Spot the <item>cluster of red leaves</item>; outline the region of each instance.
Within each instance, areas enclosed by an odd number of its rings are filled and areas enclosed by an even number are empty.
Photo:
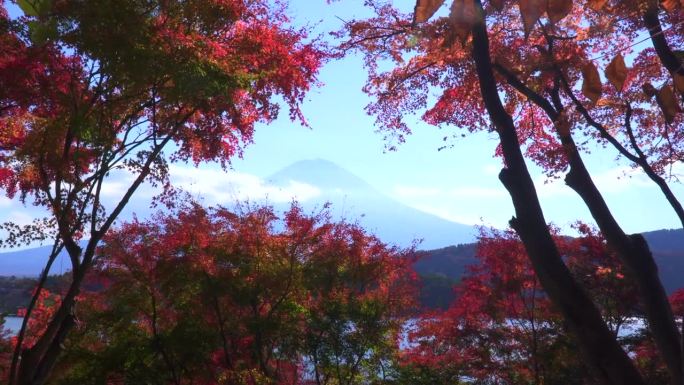
[[[299,108],[305,94],[316,81],[317,72],[325,55],[317,41],[308,41],[307,30],[290,28],[283,3],[266,0],[153,1],[121,0],[36,0],[16,2],[25,15],[10,21],[4,5],[0,3],[0,85],[0,187],[10,198],[18,194],[25,204],[27,198],[51,212],[51,220],[46,220],[51,234],[57,234],[72,260],[73,281],[49,330],[64,330],[64,334],[45,333],[33,351],[23,350],[21,374],[32,378],[42,375],[58,355],[58,350],[47,351],[46,346],[60,344],[71,324],[60,315],[71,314],[83,275],[92,265],[95,247],[119,215],[133,194],[146,181],[164,188],[159,200],[169,199],[173,192],[168,175],[168,161],[219,161],[223,167],[251,141],[255,124],[275,120],[281,104],[290,108],[290,118],[303,120]],[[103,203],[101,192],[112,171],[124,170],[133,176],[119,199]],[[6,224],[10,244],[45,237],[40,226],[23,226]],[[90,232],[89,245],[81,249],[75,241]]]
[[[54,294],[44,288],[40,293],[30,319],[27,326],[28,332],[24,340],[24,345],[30,347],[34,344],[42,333],[43,333],[54,313],[59,307],[61,300],[61,296],[58,294]],[[26,312],[24,308],[17,309],[17,316],[21,317],[25,317]],[[16,345],[16,335],[11,340],[13,346]]]
[[[573,373],[575,381],[586,374],[560,313],[553,307],[534,274],[523,245],[512,231],[501,232],[495,231],[481,236],[477,250],[478,264],[471,267],[468,273],[456,287],[457,298],[447,310],[422,315],[411,337],[414,344],[403,356],[404,365],[433,369],[456,377],[469,378],[480,383],[533,383],[537,380],[558,381]],[[605,240],[587,225],[577,225],[582,236],[575,238],[555,236],[569,268],[596,300],[615,334],[634,314],[636,303],[636,289],[624,279],[621,266],[614,254],[606,248]]]
[[[61,298],[60,294],[54,294],[43,288],[38,298],[30,319],[27,326],[27,333],[24,340],[24,346],[30,347],[34,345],[37,340],[44,331],[54,313],[60,304]],[[11,355],[17,343],[17,336],[11,333],[0,324],[0,380],[6,382],[11,360]],[[24,317],[27,309],[19,308],[16,315],[20,317]]]
[[[331,222],[325,213],[311,216],[294,207],[280,221],[270,208],[257,208],[238,214],[223,208],[208,210],[192,204],[174,216],[160,215],[152,221],[127,223],[108,236],[100,251],[99,266],[90,283],[105,289],[81,296],[77,309],[81,325],[70,342],[58,376],[75,379],[85,370],[89,376],[115,378],[142,376],[135,368],[145,364],[151,372],[185,383],[207,383],[256,384],[264,382],[286,384],[315,382],[314,378],[334,378],[338,381],[355,378],[368,363],[395,350],[402,325],[416,299],[416,279],[410,268],[412,251],[390,248],[355,225]],[[122,356],[118,349],[122,343],[134,344],[142,355]],[[125,361],[129,372],[121,371]],[[106,359],[118,364],[102,364]],[[187,346],[188,341],[195,341],[194,346]]]
[[[672,307],[673,313],[678,317],[684,317],[684,288],[678,290],[671,294],[670,298],[670,302]]]
[[[154,2],[144,6],[134,1],[97,0],[85,6],[80,0],[52,2],[50,11],[10,21],[3,7],[0,16],[0,45],[4,53],[0,61],[0,183],[8,195],[34,193],[56,180],[79,184],[101,163],[103,154],[135,154],[135,149],[146,151],[139,138],[160,142],[167,135],[178,145],[173,159],[212,160],[226,161],[251,140],[255,123],[272,121],[278,115],[278,106],[271,96],[279,95],[289,107],[292,119],[302,119],[299,109],[304,93],[313,85],[324,54],[314,43],[303,43],[307,31],[287,29],[283,6],[271,6],[265,1],[228,0],[180,2]],[[32,28],[43,27],[51,31],[42,41],[16,23],[27,23]]]
[[[500,85],[500,93],[508,113],[515,119],[521,143],[526,147],[528,156],[552,174],[565,170],[567,163],[553,123],[541,108],[506,81],[506,73],[550,101],[558,90],[558,100],[566,109],[568,128],[584,135],[577,135],[577,143],[602,138],[574,105],[576,100],[594,120],[604,125],[626,148],[631,148],[630,138],[624,127],[627,102],[631,105],[633,128],[637,142],[659,173],[682,158],[683,141],[681,135],[684,116],[679,98],[667,96],[684,93],[684,77],[671,73],[663,67],[655,51],[646,44],[637,44],[648,34],[641,19],[645,5],[638,1],[573,1],[496,0],[483,3],[492,59]],[[487,120],[471,55],[470,29],[478,18],[473,0],[435,1],[417,0],[415,13],[405,13],[381,1],[367,1],[376,13],[374,17],[348,23],[339,35],[347,38],[341,47],[345,50],[360,50],[365,56],[370,78],[365,89],[374,99],[366,110],[377,117],[378,126],[402,142],[410,130],[404,119],[424,109],[424,121],[436,125],[447,124],[465,130],[492,130],[491,122]],[[661,3],[660,16],[664,35],[672,50],[679,52],[684,48],[684,40],[678,32],[684,24],[684,10],[677,0]],[[436,11],[451,4],[448,17],[432,17]],[[602,84],[599,76],[586,77],[588,73],[604,73],[609,84]],[[648,83],[659,95],[644,93],[643,87]],[[633,58],[631,66],[624,66],[623,56]],[[549,39],[554,41],[549,49]]]

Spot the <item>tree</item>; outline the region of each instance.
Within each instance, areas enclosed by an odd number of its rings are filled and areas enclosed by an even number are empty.
[[[9,373],[8,373],[10,366],[12,350],[12,345],[10,341],[9,334],[5,328],[5,322],[4,316],[0,316],[0,379],[5,379],[9,377]]]
[[[454,0],[449,17],[430,19],[445,1],[418,1],[413,15],[404,14],[387,4],[369,0],[378,16],[346,24],[344,49],[359,49],[365,53],[370,75],[366,91],[376,98],[367,111],[378,116],[378,124],[403,141],[410,130],[401,117],[429,104],[428,92],[436,87],[442,92],[436,103],[428,108],[422,118],[432,124],[451,124],[473,130],[495,130],[501,142],[498,151],[506,165],[499,177],[513,199],[516,215],[510,222],[521,238],[543,289],[564,315],[583,352],[583,357],[600,383],[644,383],[633,363],[616,341],[586,290],[572,277],[549,230],[525,161],[525,155],[542,166],[553,176],[568,170],[564,181],[583,199],[608,243],[618,252],[626,268],[626,276],[636,282],[660,354],[666,363],[672,384],[683,384],[681,338],[647,244],[640,235],[627,235],[615,220],[583,161],[582,152],[585,141],[609,141],[619,152],[640,167],[659,185],[678,215],[680,211],[664,180],[667,166],[678,162],[682,116],[676,93],[681,93],[683,66],[676,53],[682,46],[680,2],[631,1],[627,2],[589,1],[585,4],[571,1],[496,1]],[[648,33],[654,49],[642,48],[631,43],[641,34]],[[606,77],[611,84],[603,87],[595,62],[607,62]],[[634,67],[627,70],[621,54],[636,49]],[[394,67],[385,72],[381,61],[394,61]]]
[[[0,9],[0,43],[4,54],[0,62],[0,185],[9,197],[18,196],[22,201],[47,208],[50,218],[25,227],[6,223],[9,243],[24,242],[54,236],[54,247],[26,316],[29,320],[56,254],[64,247],[71,259],[72,280],[58,310],[34,345],[25,346],[26,321],[22,327],[10,371],[11,383],[31,384],[42,383],[52,369],[64,340],[74,325],[73,306],[87,272],[92,268],[96,247],[143,182],[163,186],[162,200],[172,191],[168,178],[168,161],[219,161],[224,167],[251,139],[255,123],[272,121],[278,114],[278,105],[271,100],[275,94],[290,108],[290,118],[303,120],[298,107],[306,91],[312,85],[324,54],[315,44],[305,43],[306,31],[288,28],[283,6],[266,1],[217,0],[205,1],[142,1],[17,0],[25,15],[16,20],[10,20],[3,5]],[[104,207],[102,193],[112,172],[128,172],[132,181],[118,201]],[[83,248],[78,240],[87,240]]]
[[[493,231],[481,234],[477,252],[478,263],[470,267],[468,273],[456,288],[458,297],[447,310],[423,315],[418,319],[416,329],[412,332],[413,344],[404,354],[401,363],[406,368],[418,368],[434,374],[438,382],[459,381],[481,384],[585,384],[591,378],[567,329],[567,324],[542,289],[519,238],[510,230],[505,232]],[[620,328],[633,321],[639,312],[635,285],[626,282],[623,269],[616,255],[607,248],[605,239],[585,225],[579,225],[582,236],[575,238],[561,237],[553,230],[554,237],[574,277],[583,282],[601,311],[615,336],[619,335]]]
[[[306,215],[296,206],[279,219],[270,208],[253,208],[238,214],[223,208],[207,209],[192,204],[173,215],[159,215],[151,221],[127,223],[107,236],[91,279],[96,279],[105,290],[85,293],[76,308],[81,324],[66,342],[67,348],[51,379],[56,383],[102,383],[116,380],[131,383],[183,384],[191,383],[263,384],[359,384],[381,379],[383,365],[387,365],[397,349],[397,336],[416,300],[416,278],[410,267],[413,251],[390,248],[355,225],[331,222],[327,214]]]

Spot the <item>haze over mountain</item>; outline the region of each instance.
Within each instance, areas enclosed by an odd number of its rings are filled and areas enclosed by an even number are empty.
[[[331,212],[335,220],[343,219],[350,222],[358,222],[383,240],[388,243],[406,247],[416,240],[423,240],[417,248],[426,250],[475,241],[475,227],[449,221],[402,204],[379,192],[366,182],[348,171],[329,161],[317,159],[297,162],[264,179],[264,183],[273,188],[291,189],[293,184],[303,186],[302,191],[307,191],[307,197],[299,202],[305,210],[312,212],[319,210],[327,203],[331,203]],[[40,247],[31,249],[0,254],[0,275],[34,276],[39,274],[44,266],[50,247]],[[63,254],[54,264],[51,273],[62,273],[70,264]],[[275,204],[276,210],[283,211],[290,207],[288,203]],[[142,209],[141,218],[149,214],[149,210]]]
[[[0,276],[16,276],[20,277],[27,276],[37,276],[41,273],[45,266],[48,256],[52,250],[52,246],[45,246],[22,250],[0,253]],[[53,264],[50,270],[50,274],[60,274],[70,269],[71,263],[65,251],[62,251]]]
[[[290,186],[294,183],[305,184],[316,188],[318,193],[315,197],[300,203],[307,210],[315,210],[327,202],[332,204],[331,210],[335,219],[344,219],[351,222],[357,221],[369,231],[377,235],[385,242],[407,247],[415,240],[423,240],[417,247],[424,250],[472,242],[475,238],[476,230],[474,226],[453,222],[403,204],[377,191],[369,184],[348,171],[329,161],[317,159],[297,162],[266,178],[266,182],[275,186]]]
[[[659,275],[666,292],[671,293],[680,288],[684,288],[684,229],[660,230],[642,233],[648,243],[659,270]],[[467,266],[477,264],[476,244],[464,244],[466,245],[453,246],[427,251],[424,256],[414,266],[417,272],[423,275],[437,275],[454,280],[460,279],[466,271]]]
[[[418,249],[429,250],[427,256],[416,263],[416,270],[423,275],[439,275],[454,280],[461,278],[466,265],[475,263],[475,227],[449,221],[402,204],[375,190],[370,184],[331,162],[318,159],[297,162],[275,173],[263,181],[270,186],[284,189],[295,184],[306,186],[305,190],[311,192],[300,204],[307,211],[319,211],[326,202],[332,203],[331,211],[335,219],[343,218],[351,222],[358,222],[386,242],[408,247],[413,240],[424,239]],[[664,284],[668,292],[684,285],[684,230],[659,230],[644,234],[652,249]],[[0,254],[0,276],[37,276],[44,266],[50,246]],[[63,253],[54,264],[51,273],[58,274],[66,271],[71,264]],[[276,210],[287,210],[288,204],[278,204]]]

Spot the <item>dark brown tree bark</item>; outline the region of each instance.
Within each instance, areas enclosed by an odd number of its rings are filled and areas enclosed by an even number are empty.
[[[479,17],[473,26],[473,53],[482,95],[487,112],[499,135],[506,166],[500,173],[500,179],[510,194],[515,208],[516,216],[511,221],[511,225],[517,232],[524,244],[538,278],[551,299],[558,307],[566,319],[571,330],[576,336],[585,362],[595,374],[597,380],[604,384],[646,384],[630,359],[617,342],[602,318],[600,313],[585,291],[573,278],[565,265],[548,229],[533,183],[520,148],[516,130],[512,118],[505,110],[500,100],[491,62],[488,38],[481,1],[476,1]]]
[[[570,135],[560,135],[567,154],[571,169],[565,180],[567,185],[577,192],[584,201],[609,245],[617,251],[627,269],[629,278],[633,279],[637,282],[641,299],[644,306],[649,326],[652,332],[657,346],[668,368],[671,379],[670,383],[674,385],[682,385],[682,375],[680,337],[666,293],[659,279],[657,267],[645,239],[639,234],[628,236],[619,225],[610,211],[601,194],[593,182]]]
[[[565,177],[566,184],[574,190],[583,200],[609,245],[616,250],[628,272],[629,278],[636,281],[649,325],[659,351],[667,366],[671,385],[682,385],[682,352],[680,343],[681,337],[675,321],[667,295],[658,275],[658,269],[648,245],[641,234],[627,235],[612,214],[602,195],[593,181],[590,174],[585,165],[570,132],[563,133],[559,132],[559,136],[567,157],[570,168],[570,172]],[[560,98],[555,98],[557,104]],[[563,108],[559,104],[556,108]]]
[[[684,63],[678,58],[670,47],[663,32],[658,13],[658,2],[651,1],[646,8],[642,16],[642,19],[651,39],[654,48],[663,66],[672,74],[678,74],[684,77]],[[679,95],[684,102],[684,90]]]
[[[154,147],[155,148],[146,160],[142,170],[138,175],[122,198],[97,231],[91,232],[91,237],[84,251],[78,246],[71,236],[74,231],[63,231],[60,227],[60,236],[65,246],[72,245],[66,248],[73,263],[72,282],[59,307],[46,329],[33,347],[21,350],[20,359],[18,363],[18,370],[12,366],[10,376],[10,385],[14,382],[15,369],[17,373],[16,380],[16,385],[39,385],[45,383],[61,352],[63,344],[69,332],[74,325],[74,313],[75,300],[80,292],[81,285],[94,260],[97,244],[109,229],[128,203],[130,199],[151,171],[152,164],[157,160],[165,146],[172,139],[170,134]],[[96,213],[94,209],[90,222],[96,223]],[[99,203],[99,189],[95,199]],[[78,228],[80,224],[75,224],[72,228]]]
[[[660,281],[656,265],[647,243],[641,235],[627,235],[617,222],[591,177],[585,165],[569,130],[565,132],[557,131],[571,170],[566,177],[566,184],[578,193],[589,209],[599,228],[610,246],[617,251],[628,271],[630,278],[637,282],[649,325],[653,333],[656,344],[667,366],[671,379],[671,385],[682,385],[682,354],[680,342],[681,337],[674,319],[667,295]],[[502,74],[509,84],[528,97],[531,101],[544,110],[552,121],[557,121],[563,106],[560,98],[558,85],[551,93],[553,104],[537,93],[527,87],[504,67],[494,66]],[[560,78],[558,82],[563,83],[565,90],[578,108],[582,106],[570,89],[561,71],[557,71]],[[659,177],[656,179],[650,178],[660,186],[658,181],[665,182]],[[646,162],[645,172],[653,171]],[[549,41],[549,52],[553,52],[553,44]],[[629,129],[629,115],[626,124]],[[676,212],[677,206],[673,205]],[[675,198],[675,203],[679,203]]]

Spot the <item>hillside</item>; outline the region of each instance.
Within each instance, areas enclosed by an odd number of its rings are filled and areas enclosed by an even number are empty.
[[[466,271],[468,266],[477,262],[476,255],[476,243],[467,243],[422,252],[422,256],[414,266],[422,280],[420,301],[423,306],[431,308],[445,308],[454,297],[453,287],[460,279]],[[659,230],[643,234],[653,250],[664,286],[669,293],[684,286],[684,230]],[[1,278],[3,276],[11,276],[0,268],[0,312],[15,312],[16,307],[29,300],[30,288],[35,281],[31,279]],[[50,250],[47,246],[13,253],[0,253],[0,262],[5,266],[10,266],[17,271],[31,272]],[[59,259],[52,273],[60,274]],[[67,266],[68,261],[64,259],[63,266]]]
[[[39,275],[45,266],[49,254],[53,246],[44,246],[35,248],[0,253],[0,276],[35,277]],[[62,251],[53,264],[50,274],[60,274],[66,271],[72,265],[65,251]]]
[[[455,282],[461,278],[469,265],[476,263],[476,243],[453,246],[427,251],[422,259],[415,264],[416,271],[423,277],[430,290],[436,296],[449,295],[452,299],[453,293],[442,288],[436,288],[444,285],[445,279]],[[680,288],[684,288],[684,230],[666,230],[651,231],[643,234],[650,246],[657,264],[662,282],[667,292],[671,293]],[[433,298],[422,301],[441,304],[450,300],[443,298]]]
[[[670,293],[677,289],[684,287],[684,230],[680,229],[676,230],[662,230],[647,232],[643,234],[650,246],[659,269],[659,273],[665,289]]]

